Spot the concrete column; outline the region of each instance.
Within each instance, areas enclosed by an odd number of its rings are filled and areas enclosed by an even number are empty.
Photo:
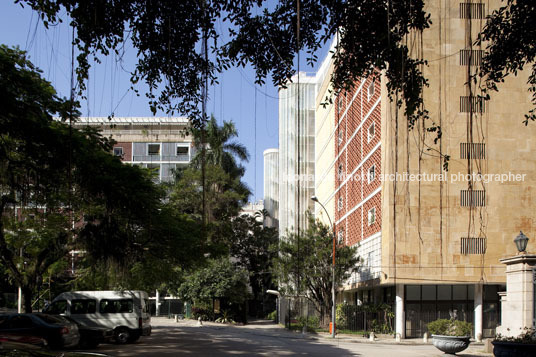
[[[404,285],[399,283],[396,287],[395,310],[395,330],[396,334],[399,334],[401,338],[405,338],[405,322],[404,299]]]
[[[160,291],[156,290],[156,310],[155,315],[158,316],[160,315],[160,299],[159,292]]]
[[[482,337],[483,327],[483,314],[482,316],[483,308],[483,284],[475,284],[474,289],[474,336],[477,341],[481,341]]]
[[[500,262],[506,265],[506,296],[501,296],[502,312],[501,326],[497,327],[496,332],[508,337],[511,336],[515,337],[519,335],[525,327],[529,328],[533,326],[534,308],[534,281],[533,275],[536,268],[536,254],[519,254],[509,258],[501,259]]]

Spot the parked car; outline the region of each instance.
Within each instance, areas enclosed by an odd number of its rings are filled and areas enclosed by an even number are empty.
[[[114,333],[113,329],[103,327],[93,326],[93,327],[81,325],[75,320],[67,316],[62,316],[65,318],[77,324],[79,331],[80,337],[79,348],[88,348],[90,349],[95,348],[101,343],[111,342],[114,338]]]
[[[69,347],[78,345],[80,337],[78,328],[76,324],[66,319],[59,316],[51,316],[46,314],[36,313],[34,314],[4,314],[0,315],[0,333],[4,336],[17,336],[36,337],[44,339],[51,348],[58,348]]]
[[[62,293],[55,298],[45,312],[51,314],[66,316],[70,317],[74,320],[81,326],[106,328],[114,330],[114,338],[117,343],[135,342],[141,336],[151,335],[151,330],[148,297],[148,293],[141,291],[75,291]]]
[[[98,356],[106,357],[106,354],[90,352],[72,351],[52,351],[45,347],[24,343],[12,341],[5,341],[0,338],[0,357],[56,357],[60,356],[65,357],[75,357]]]

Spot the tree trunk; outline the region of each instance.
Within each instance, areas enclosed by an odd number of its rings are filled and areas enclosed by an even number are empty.
[[[23,286],[21,290],[22,290],[23,300],[24,312],[27,313],[31,313],[32,311],[32,298],[33,290],[31,286]]]

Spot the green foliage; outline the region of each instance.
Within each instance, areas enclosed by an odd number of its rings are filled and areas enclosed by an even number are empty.
[[[536,7],[533,0],[507,0],[505,5],[496,10],[488,17],[480,37],[477,41],[477,45],[484,43],[486,47],[480,68],[479,76],[484,79],[483,86],[484,93],[489,96],[490,92],[498,90],[498,86],[510,75],[516,75],[526,66],[532,66],[532,71],[527,81],[528,89],[532,94],[532,105],[536,106],[536,40],[535,29]],[[529,120],[536,121],[536,107],[526,114],[524,122],[527,126]]]
[[[296,295],[307,294],[314,303],[317,310],[321,313],[330,311],[332,298],[331,290],[332,284],[332,266],[333,234],[330,227],[316,220],[308,214],[308,228],[300,233],[300,237],[295,233],[288,233],[286,238],[280,240],[279,245],[273,247],[278,253],[274,259],[273,270],[274,275],[279,283],[279,290],[286,295]],[[349,278],[350,274],[358,269],[359,259],[356,254],[357,247],[336,245],[336,255],[335,284],[339,285],[344,281]]]
[[[216,298],[220,299],[225,298],[231,303],[242,303],[247,300],[248,296],[247,285],[247,272],[237,268],[230,262],[228,258],[224,257],[217,260],[210,260],[207,267],[201,268],[189,274],[185,281],[178,290],[178,295],[184,300],[194,302],[209,302]]]
[[[341,330],[351,329],[351,325],[348,318],[354,319],[358,313],[371,313],[368,316],[378,317],[370,320],[367,330],[372,332],[379,333],[389,334],[393,332],[392,327],[392,322],[394,318],[394,313],[391,306],[387,304],[377,304],[351,305],[346,303],[342,303],[336,305],[336,321]]]
[[[200,319],[199,318],[203,321],[210,321],[214,320],[214,313],[211,309],[200,307],[193,307],[192,310],[192,318],[196,320]]]
[[[223,310],[221,316],[215,320],[215,322],[222,323],[229,323],[231,324],[235,322],[232,317],[232,315],[230,311],[228,310]]]
[[[52,86],[40,77],[40,73],[26,58],[23,51],[0,46],[0,93],[4,103],[0,118],[0,260],[16,284],[22,286],[26,311],[31,311],[31,297],[39,279],[55,272],[70,250],[83,250],[92,262],[112,260],[123,266],[140,260],[156,242],[156,237],[164,238],[161,242],[169,241],[170,235],[162,237],[162,227],[157,225],[163,193],[153,182],[146,171],[132,165],[123,165],[119,159],[111,154],[112,142],[90,127],[80,130],[72,128],[64,122],[70,115],[76,121],[77,104],[58,98]],[[59,116],[63,121],[54,120],[53,116]]]
[[[266,291],[274,288],[271,272],[272,262],[276,254],[271,248],[278,242],[278,231],[274,228],[266,227],[262,224],[265,217],[266,219],[267,211],[256,212],[254,216],[248,215],[242,215],[232,220],[231,224],[232,234],[230,248],[230,253],[232,257],[236,259],[237,263],[249,273],[249,282],[252,289],[254,300],[266,303],[270,296],[267,296]]]
[[[432,334],[438,335],[455,336],[470,336],[472,333],[472,324],[464,321],[455,320],[451,319],[438,319],[427,324],[428,331]]]
[[[266,316],[266,319],[274,321],[278,320],[277,319],[277,310],[275,310],[271,312]]]
[[[224,121],[222,126],[219,126],[214,116],[212,116],[203,130],[192,128],[192,132],[196,149],[196,153],[191,162],[192,166],[200,169],[203,163],[221,167],[230,177],[235,178],[241,177],[245,174],[245,169],[237,160],[248,162],[249,158],[249,154],[245,146],[237,142],[231,140],[238,137],[238,133],[233,122],[228,122]]]
[[[201,102],[204,73],[210,83],[215,82],[218,74],[234,65],[242,67],[250,63],[256,70],[256,82],[262,84],[270,73],[275,85],[284,85],[295,72],[293,62],[298,51],[307,54],[307,61],[310,65],[319,59],[313,54],[328,41],[338,36],[335,60],[334,87],[336,91],[349,87],[355,79],[382,69],[389,80],[389,94],[400,93],[400,105],[404,103],[408,116],[419,115],[420,95],[425,82],[420,69],[424,62],[410,57],[407,36],[412,29],[418,31],[429,27],[429,16],[424,10],[424,0],[358,1],[310,1],[301,3],[299,38],[296,30],[298,14],[295,1],[284,0],[267,7],[257,0],[238,1],[222,0],[204,1],[201,6],[196,2],[178,1],[159,2],[149,5],[141,0],[90,1],[52,0],[22,0],[40,13],[45,26],[56,23],[60,14],[72,20],[77,36],[75,42],[79,51],[77,72],[81,94],[85,90],[84,81],[88,78],[91,58],[119,51],[129,39],[137,50],[138,63],[131,75],[131,83],[145,82],[150,92],[146,94],[153,112],[160,110],[188,115],[197,125],[204,119],[197,104]],[[229,24],[229,29],[224,42],[219,27],[221,23]],[[202,49],[203,36],[205,34],[209,52],[206,61]]]

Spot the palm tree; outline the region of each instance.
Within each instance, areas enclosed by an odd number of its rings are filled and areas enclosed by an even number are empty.
[[[248,162],[249,158],[249,154],[245,146],[235,141],[230,142],[231,138],[238,137],[238,133],[233,122],[224,122],[223,126],[219,126],[214,116],[212,114],[210,119],[206,126],[204,136],[204,142],[206,143],[205,158],[205,164],[211,164],[220,167],[233,178],[238,178],[244,175],[245,169],[237,160]],[[199,129],[192,129],[194,140],[194,144],[197,150],[192,161],[193,167],[201,168],[203,150],[202,149],[202,131]]]

